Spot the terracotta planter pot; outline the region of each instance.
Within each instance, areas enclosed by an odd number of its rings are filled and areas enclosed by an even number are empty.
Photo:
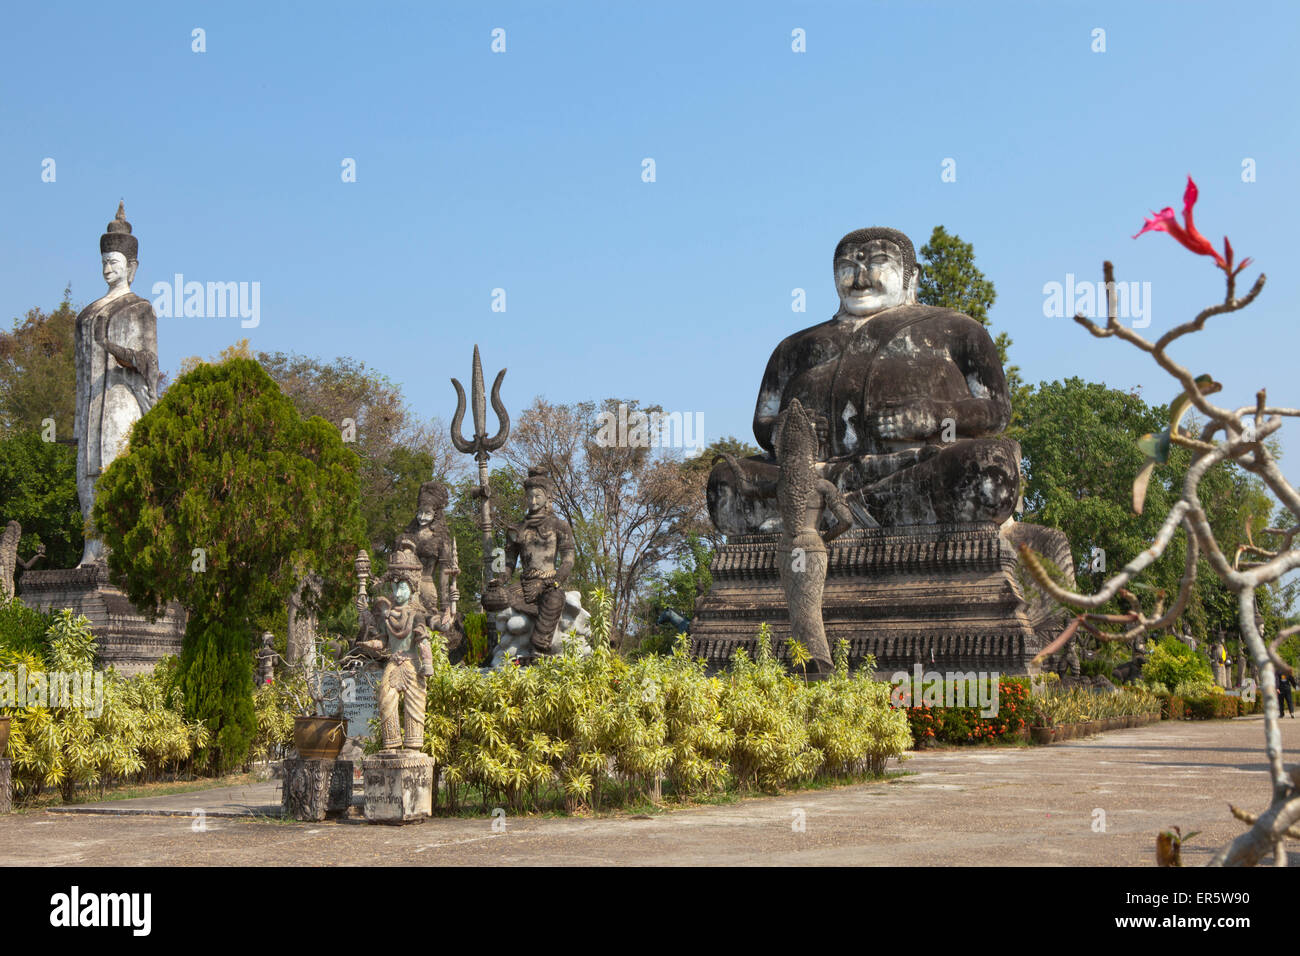
[[[1030,737],[1033,743],[1037,745],[1047,745],[1052,743],[1055,738],[1055,732],[1057,728],[1049,726],[1031,726],[1029,729]]]
[[[347,721],[340,718],[308,716],[296,716],[294,727],[294,742],[300,756],[304,759],[336,759],[341,751],[346,739]]]
[[[10,727],[10,717],[0,717],[0,758],[5,757]]]

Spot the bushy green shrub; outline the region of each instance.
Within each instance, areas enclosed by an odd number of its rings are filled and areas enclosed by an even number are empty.
[[[755,660],[739,654],[728,674],[707,676],[703,662],[690,657],[684,640],[668,656],[647,656],[629,663],[601,642],[586,659],[572,654],[544,658],[529,667],[510,666],[488,674],[450,665],[441,649],[437,651],[427,701],[425,749],[440,767],[446,806],[455,810],[472,789],[487,807],[494,799],[519,810],[551,805],[599,807],[610,792],[627,801],[658,797],[663,780],[682,801],[732,786],[771,791],[796,782],[860,772],[882,772],[888,759],[911,745],[905,715],[889,706],[887,685],[841,663],[829,681],[809,683],[792,676],[761,646]]]
[[[253,692],[253,661],[247,630],[224,620],[205,621],[195,613],[188,620],[179,669],[179,685],[184,695],[186,719],[204,722],[212,732],[211,742],[198,756],[199,761],[208,763],[214,772],[228,772],[246,763],[257,731]]]
[[[49,696],[42,702],[0,710],[12,718],[8,754],[13,761],[14,790],[20,799],[57,786],[66,802],[75,799],[78,786],[128,779],[149,780],[190,760],[195,748],[208,744],[207,727],[183,720],[179,693],[173,678],[175,659],[168,659],[152,673],[124,679],[111,670],[103,675],[103,701],[82,701],[93,706],[70,706]],[[87,619],[66,610],[53,614],[43,641],[45,654],[20,653],[0,646],[0,670],[14,674],[20,664],[28,674],[87,673],[93,669],[96,647]]]
[[[1163,684],[1172,689],[1183,683],[1210,685],[1214,682],[1209,663],[1205,658],[1175,637],[1171,635],[1163,638],[1152,648],[1143,666],[1142,675],[1144,681]]]

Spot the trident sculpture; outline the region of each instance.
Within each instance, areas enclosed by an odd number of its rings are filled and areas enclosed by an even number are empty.
[[[481,499],[480,522],[482,537],[483,587],[493,578],[492,567],[494,541],[490,500],[491,494],[488,461],[492,452],[502,448],[509,436],[510,418],[498,394],[507,369],[499,370],[491,390],[491,404],[500,424],[496,435],[489,438],[486,429],[486,406],[484,381],[478,345],[474,345],[471,390],[474,431],[473,440],[466,440],[460,433],[466,407],[466,396],[461,384],[455,377],[450,380],[457,393],[457,407],[450,426],[450,435],[454,446],[460,453],[473,454],[478,464],[479,486],[474,495]],[[487,627],[494,631],[490,614]]]

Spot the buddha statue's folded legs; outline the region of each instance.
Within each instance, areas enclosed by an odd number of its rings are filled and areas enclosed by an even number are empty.
[[[1001,523],[1011,516],[1019,497],[1020,451],[1018,443],[1008,438],[967,439],[890,454],[831,462],[825,466],[825,475],[843,491],[859,527],[987,522]],[[765,457],[738,460],[746,480],[737,482],[732,467],[721,461],[710,473],[707,495],[709,513],[716,527],[728,536],[781,531],[781,520],[772,488],[778,467]]]

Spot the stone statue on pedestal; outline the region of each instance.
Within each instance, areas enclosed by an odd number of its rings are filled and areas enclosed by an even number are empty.
[[[838,242],[834,255],[834,276],[841,307],[832,319],[788,336],[772,354],[761,382],[754,417],[754,434],[764,454],[741,462],[749,476],[775,481],[777,468],[773,437],[778,418],[797,398],[819,430],[818,467],[843,492],[861,527],[1007,520],[1018,500],[1020,451],[1016,441],[997,437],[1010,421],[1009,391],[995,344],[981,323],[954,310],[916,304],[917,271],[913,245],[906,235],[893,229],[871,228],[849,233]],[[716,527],[727,535],[779,531],[781,516],[775,497],[739,494],[732,466],[714,468],[708,485],[708,507]]]
[[[402,549],[393,554],[383,581],[390,586],[391,597],[381,596],[374,599],[363,614],[356,647],[386,662],[378,693],[383,751],[407,750],[419,751],[423,748],[426,698],[426,678],[432,674],[432,656],[423,608],[415,594],[420,583],[421,565],[414,552]],[[399,722],[399,697],[402,711]]]
[[[100,250],[108,292],[81,311],[75,323],[76,388],[77,488],[84,519],[89,523],[97,478],[126,447],[132,425],[151,408],[157,399],[158,366],[156,316],[150,303],[129,289],[138,268],[138,242],[120,204],[115,218],[100,239]],[[88,534],[80,565],[89,565],[103,559],[103,542]]]
[[[13,599],[15,595],[14,577],[17,566],[29,571],[35,562],[45,555],[44,544],[38,545],[37,553],[25,561],[18,558],[18,547],[21,534],[21,525],[16,520],[10,520],[0,538],[0,588],[3,594],[3,600],[7,602]]]
[[[525,520],[508,530],[505,552],[505,570],[489,583],[483,595],[483,606],[488,613],[496,615],[500,640],[493,656],[494,667],[504,662],[500,650],[513,648],[512,656],[525,658],[556,653],[563,649],[566,631],[572,628],[585,637],[588,614],[581,606],[579,591],[565,591],[564,585],[573,569],[576,551],[573,533],[568,524],[551,512],[552,484],[544,469],[531,468],[524,484],[527,506]],[[518,581],[510,582],[517,563],[522,572]]]

